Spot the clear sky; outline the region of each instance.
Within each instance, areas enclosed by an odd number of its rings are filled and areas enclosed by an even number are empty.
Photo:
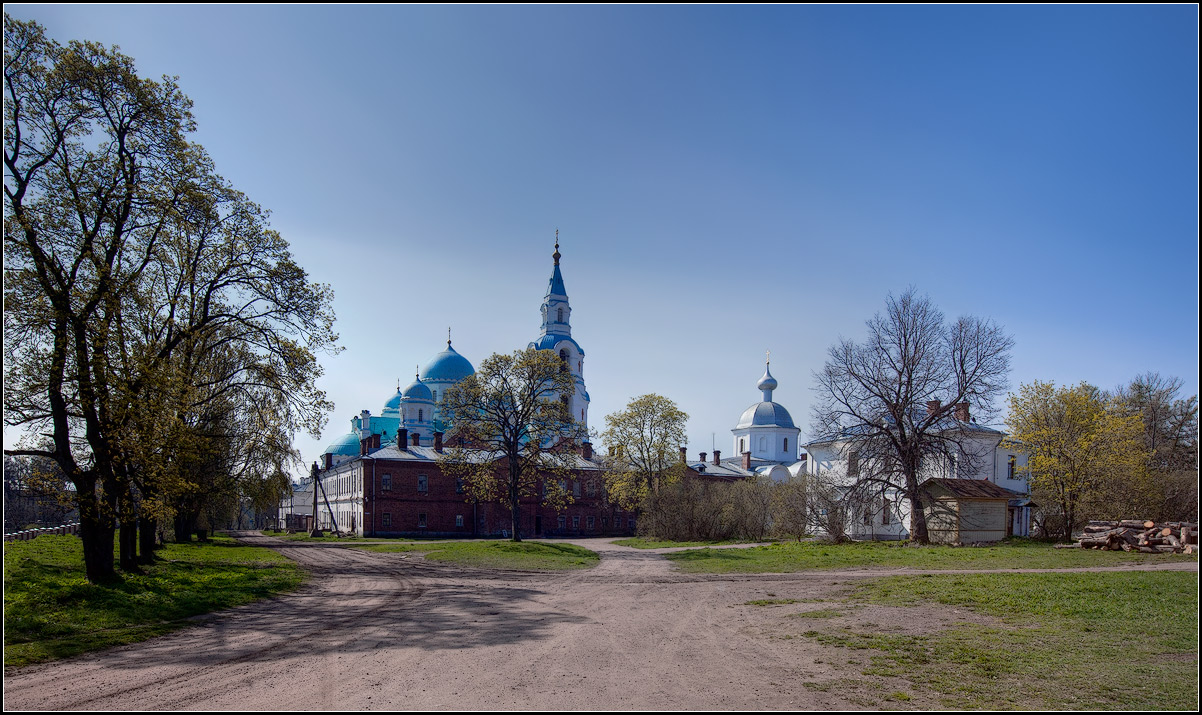
[[[916,286],[947,314],[991,317],[1014,336],[1012,385],[1040,380],[1114,387],[1147,370],[1182,377],[1189,395],[1198,392],[1198,9],[1192,6],[132,6],[9,4],[5,12],[42,23],[52,38],[118,44],[145,76],[175,75],[195,104],[198,134],[223,175],[272,214],[301,265],[334,289],[343,354],[326,360],[322,386],[338,406],[320,440],[297,436],[304,458],[312,462],[362,408],[378,414],[386,399],[453,336],[455,348],[476,365],[489,354],[523,348],[536,337],[558,227],[575,337],[584,350],[592,429],[639,394],[657,391],[689,413],[690,452],[730,449],[730,430],[757,392],[766,348],[780,386],[775,394],[808,438],[814,374],[839,336],[858,339],[889,293]]]

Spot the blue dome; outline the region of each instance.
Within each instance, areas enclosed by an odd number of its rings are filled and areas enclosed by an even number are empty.
[[[457,382],[474,373],[474,369],[470,362],[455,351],[448,342],[448,348],[434,356],[420,371],[420,380],[447,381]]]
[[[406,388],[403,393],[403,398],[407,401],[419,400],[424,401],[432,401],[433,398],[431,390],[419,379],[417,379]]]
[[[529,344],[530,347],[540,350],[549,350],[561,342],[567,342],[574,346],[580,355],[584,356],[585,352],[573,338],[561,334],[550,333],[540,336],[537,340]]]
[[[384,410],[394,410],[399,409],[403,392],[398,388],[395,394],[388,400],[384,406]]]
[[[794,428],[794,424],[788,411],[782,406],[774,402],[761,402],[751,406],[744,412],[735,428],[740,429],[755,426],[774,426]]]
[[[358,435],[352,432],[341,437],[327,447],[325,453],[336,455],[353,456],[358,456],[360,452],[360,440]]]

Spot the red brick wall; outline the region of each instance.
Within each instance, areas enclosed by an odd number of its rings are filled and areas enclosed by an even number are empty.
[[[508,534],[512,526],[508,506],[498,502],[472,504],[456,488],[456,479],[443,473],[435,462],[376,460],[373,489],[373,469],[364,468],[364,535],[499,536]],[[634,534],[633,513],[619,510],[603,502],[599,473],[583,472],[579,474],[580,494],[560,512],[538,503],[536,499],[523,499],[519,525],[523,536],[622,536]],[[586,482],[591,479],[596,483],[595,496],[589,497]],[[383,489],[385,475],[391,476],[391,490]],[[425,491],[418,490],[421,475],[425,475]],[[390,526],[384,526],[384,513],[389,515]],[[564,516],[564,527],[559,526],[559,516]],[[462,524],[458,526],[456,517],[462,517]],[[594,520],[590,529],[589,516]]]

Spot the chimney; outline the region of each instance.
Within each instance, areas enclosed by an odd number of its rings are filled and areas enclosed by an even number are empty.
[[[960,421],[965,422],[970,422],[970,403],[966,402],[956,403],[955,410],[955,418]]]
[[[373,434],[371,438],[371,448],[374,450],[378,450],[381,446],[381,434]]]
[[[419,434],[415,432],[411,435],[412,446],[416,447],[420,446],[420,439]]]
[[[592,460],[593,456],[592,443],[586,441],[581,444],[582,452],[582,457],[586,460]]]
[[[926,402],[927,413],[928,415],[932,414],[936,412],[940,409],[941,403],[939,400],[931,400]]]
[[[398,429],[396,442],[398,450],[406,451],[408,444],[408,429],[402,428]]]
[[[440,454],[443,450],[443,433],[440,431],[435,431],[433,434],[433,442],[434,450]]]
[[[679,447],[680,456],[680,460],[682,463],[687,462],[687,452],[686,447]]]
[[[706,461],[707,453],[705,452],[700,452],[700,460],[703,465]]]
[[[744,451],[741,456],[742,456],[742,468],[746,471],[750,471],[751,463],[751,451]]]
[[[720,450],[715,450],[713,454],[713,465],[720,465]]]
[[[360,439],[360,456],[366,456],[369,452],[369,447],[371,442],[370,437]]]

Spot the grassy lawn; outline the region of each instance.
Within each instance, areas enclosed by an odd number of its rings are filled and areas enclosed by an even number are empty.
[[[4,544],[4,663],[10,667],[52,660],[107,647],[140,641],[186,626],[189,617],[239,605],[295,589],[304,580],[304,572],[292,562],[268,549],[244,546],[226,537],[213,537],[211,541],[169,545],[156,553],[161,558],[141,575],[124,575],[118,584],[94,586],[85,581],[81,542],[76,536],[42,536],[30,541]]]
[[[1198,586],[1196,574],[1185,572],[1129,572],[1115,573],[981,574],[889,577],[860,584],[842,605],[845,611],[871,604],[900,607],[897,623],[909,621],[904,611],[914,607],[961,608],[992,617],[993,625],[960,623],[919,635],[904,633],[902,628],[863,628],[846,619],[840,624],[817,620],[798,622],[801,636],[843,649],[850,676],[835,684],[814,684],[821,689],[838,687],[863,698],[865,707],[895,707],[914,699],[909,707],[965,709],[1194,710],[1198,703]]]
[[[643,537],[635,537],[615,540],[613,544],[642,549],[651,549],[681,547],[700,547],[747,543],[752,542],[733,540],[711,541],[682,541],[660,540]]]
[[[989,547],[909,546],[885,542],[862,542],[837,545],[819,542],[785,542],[743,549],[702,549],[666,554],[682,571],[704,573],[784,573],[816,569],[856,567],[902,567],[930,569],[1062,568],[1119,565],[1127,563],[1155,563],[1197,561],[1197,555],[1147,554],[1079,549],[1055,549],[1048,543],[1016,540]]]
[[[526,541],[522,542],[500,541],[461,541],[429,544],[412,543],[404,544],[363,544],[354,547],[366,550],[382,552],[421,552],[429,561],[440,561],[481,568],[513,570],[566,570],[590,568],[599,564],[599,556],[591,550],[565,543]]]

